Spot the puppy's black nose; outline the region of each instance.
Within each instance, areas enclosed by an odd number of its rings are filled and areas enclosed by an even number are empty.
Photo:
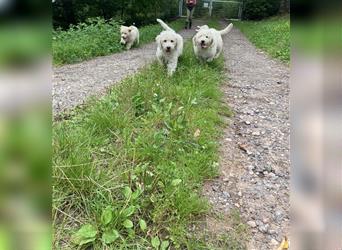
[[[168,47],[165,48],[168,50],[170,50],[172,48],[168,46]]]
[[[204,44],[206,42],[203,40],[201,40],[201,44]]]

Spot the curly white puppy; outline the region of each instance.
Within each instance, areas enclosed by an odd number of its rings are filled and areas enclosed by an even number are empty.
[[[223,43],[222,36],[230,32],[233,27],[233,24],[229,24],[225,29],[219,31],[215,29],[210,28],[206,25],[202,26],[198,26],[197,32],[193,39],[193,46],[195,55],[201,60],[205,61],[210,62],[216,58],[218,58],[223,49]]]
[[[120,42],[123,46],[124,44],[127,50],[128,50],[132,47],[134,43],[139,44],[139,32],[138,28],[132,25],[133,26],[121,26],[120,30],[121,36],[121,40]]]
[[[161,20],[157,18],[157,20],[165,30],[160,33],[156,38],[157,46],[157,50],[156,55],[158,60],[161,64],[165,64],[167,67],[169,77],[174,73],[177,67],[178,57],[182,54],[183,50],[183,37],[178,34],[171,28]]]

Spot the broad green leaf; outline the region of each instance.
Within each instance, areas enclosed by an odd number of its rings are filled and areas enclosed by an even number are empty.
[[[123,226],[126,228],[132,228],[133,226],[133,222],[131,220],[127,219],[123,222]]]
[[[109,244],[113,242],[118,238],[119,238],[119,234],[118,231],[113,229],[114,230],[104,232],[102,236],[102,239],[105,244]]]
[[[133,192],[131,197],[132,197],[133,200],[137,199],[138,197],[142,192],[141,188],[139,188]]]
[[[108,224],[112,221],[113,216],[112,209],[111,207],[107,207],[107,208],[103,210],[101,217],[101,221],[102,225],[106,226]]]
[[[158,236],[156,236],[152,238],[151,242],[152,246],[156,249],[158,249],[158,248],[160,245],[160,241]]]
[[[81,242],[77,245],[83,246],[81,245],[85,245],[96,240],[96,237],[92,237],[94,238],[90,238],[79,241]]]
[[[127,229],[128,236],[132,239],[134,239],[135,235],[135,233],[134,229]]]
[[[173,185],[171,186],[175,186],[179,185],[182,181],[181,179],[174,179],[171,184]]]
[[[123,210],[122,214],[126,217],[128,217],[132,215],[135,211],[135,206],[131,206]]]
[[[130,199],[132,194],[132,191],[130,187],[126,186],[123,191],[123,193],[126,199]]]
[[[162,241],[161,246],[161,250],[166,250],[169,245],[169,241]]]
[[[90,224],[85,224],[87,225],[83,225],[73,236],[72,234],[71,241],[74,243],[78,245],[83,245],[93,241],[96,239],[97,231],[96,227]]]
[[[147,225],[145,221],[146,220],[140,219],[139,221],[140,229],[143,231],[145,231],[147,227]]]

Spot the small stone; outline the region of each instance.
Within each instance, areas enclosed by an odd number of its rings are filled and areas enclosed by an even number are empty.
[[[263,233],[267,233],[269,228],[269,225],[267,224],[262,225],[264,224],[260,225],[258,229],[260,230],[258,231],[261,231]]]
[[[223,193],[226,197],[230,197],[230,194],[228,192],[224,191]]]
[[[250,125],[251,123],[251,122],[247,120],[246,122],[245,120],[245,124]]]
[[[234,205],[239,208],[241,206],[237,203],[234,204]]]
[[[270,244],[274,246],[276,246],[280,243],[278,241],[272,238]]]
[[[278,233],[274,230],[269,230],[269,234],[275,234]]]
[[[239,195],[241,198],[242,194],[240,190],[238,193],[238,197]]]
[[[248,170],[254,170],[255,168],[255,166],[251,165],[249,165],[247,166]]]
[[[250,227],[255,228],[256,226],[256,222],[254,221],[248,221],[247,223]]]
[[[254,131],[253,133],[252,131],[252,135],[259,136],[260,134],[260,132],[258,131]]]

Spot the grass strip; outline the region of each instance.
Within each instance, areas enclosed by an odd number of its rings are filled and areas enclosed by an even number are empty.
[[[234,25],[240,29],[255,46],[267,52],[271,56],[280,60],[286,63],[290,63],[290,19],[289,14],[285,16],[278,16],[266,19],[259,21],[248,21],[234,22]]]
[[[189,232],[190,225],[201,222],[210,209],[207,202],[201,195],[201,189],[204,181],[217,175],[218,159],[218,140],[224,124],[222,116],[231,114],[221,101],[222,94],[219,87],[224,78],[223,57],[209,64],[200,64],[193,55],[191,42],[187,42],[176,72],[172,77],[167,77],[165,68],[155,63],[143,69],[140,73],[128,78],[114,88],[106,95],[98,100],[90,100],[86,106],[76,110],[74,115],[69,119],[56,122],[53,128],[53,202],[54,249],[74,249],[76,245],[91,246],[95,249],[166,249],[170,247],[174,249],[244,249],[246,228],[242,225],[238,213],[233,215],[232,231],[223,236],[209,235],[201,232]]]

